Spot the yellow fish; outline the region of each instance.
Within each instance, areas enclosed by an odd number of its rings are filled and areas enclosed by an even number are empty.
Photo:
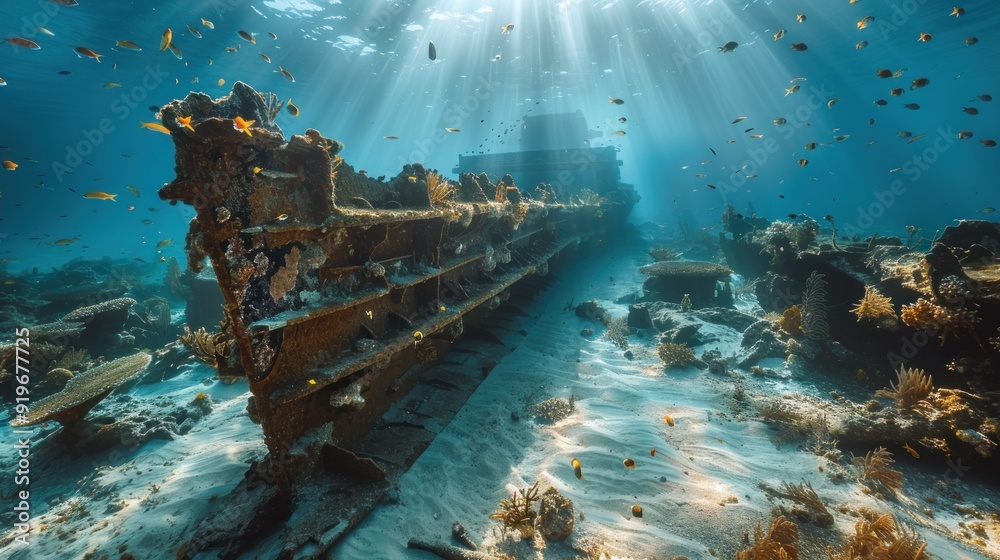
[[[287,104],[286,108],[290,114],[298,118],[300,112],[299,108],[295,105],[293,103],[290,98]]]
[[[903,447],[905,451],[906,451],[915,458],[920,458],[920,456],[918,452],[911,447],[906,443],[904,443]]]
[[[105,89],[110,89],[122,87],[120,83],[109,82],[111,83],[107,83],[102,87]]]
[[[663,418],[663,420],[669,425],[667,426],[673,427],[674,425],[674,420],[671,416],[667,415],[666,414]]]
[[[583,477],[582,472],[582,468],[581,464],[579,460],[573,457],[571,464],[574,470],[574,475],[581,481]]]
[[[167,239],[162,240],[156,244],[156,248],[162,248],[170,245],[173,243],[171,238],[167,238]]]
[[[172,30],[169,28],[167,28],[162,35],[159,48],[160,52],[165,51],[170,47],[172,39]]]
[[[630,458],[626,458],[623,462],[624,466],[630,469],[634,469],[636,466],[634,460]]]
[[[239,116],[234,119],[234,128],[239,131],[245,133],[252,138],[252,134],[250,130],[251,126],[255,123],[255,120],[246,120]]]
[[[159,123],[153,122],[146,122],[140,121],[141,126],[147,129],[168,134],[171,132],[166,127]]]
[[[203,18],[201,20],[202,25],[209,28],[210,29],[214,29],[214,24],[210,21]]]
[[[14,162],[9,160],[5,160],[4,162],[3,160],[3,166],[6,170],[13,171],[17,169],[19,165]]]
[[[509,23],[509,24],[504,25],[501,30],[502,35],[503,34],[509,34],[512,29],[514,28],[514,24],[513,23]]]
[[[92,191],[84,194],[83,197],[88,199],[103,200],[109,200],[113,202],[116,202],[115,198],[118,194],[110,194],[105,192],[99,191]]]

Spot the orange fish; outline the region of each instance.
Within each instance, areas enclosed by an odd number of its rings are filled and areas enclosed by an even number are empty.
[[[87,57],[95,59],[98,62],[100,62],[100,58],[105,55],[98,54],[92,50],[88,48],[84,47],[77,47],[73,50],[81,57]]]
[[[83,197],[88,199],[103,200],[109,200],[113,202],[116,202],[115,198],[118,194],[110,194],[105,192],[99,191],[94,191],[83,194]]]
[[[243,132],[252,137],[252,134],[250,130],[251,126],[255,123],[255,120],[244,120],[242,117],[238,116],[234,119],[234,128],[239,131]]]
[[[4,42],[9,43],[16,46],[27,48],[33,50],[38,50],[41,48],[38,44],[31,40],[20,37],[10,37],[0,41],[0,43]]]
[[[634,460],[630,458],[626,458],[623,462],[624,466],[630,469],[634,469],[636,465],[635,464]]]
[[[167,50],[170,46],[172,41],[172,29],[167,28],[161,37],[160,46],[160,52]]]
[[[571,463],[574,470],[575,476],[580,480],[582,480],[582,467],[580,462],[578,459],[574,458]]]
[[[903,448],[906,451],[915,458],[920,458],[920,456],[918,452],[911,447],[906,443],[904,442]]]
[[[166,127],[159,123],[151,122],[146,122],[140,121],[140,125],[144,128],[155,131],[160,132],[167,134],[170,134],[170,131]]]
[[[194,132],[194,129],[190,123],[191,123],[192,116],[182,117],[178,116],[177,121],[182,125],[189,129],[190,131]]]
[[[674,420],[671,416],[667,415],[666,414],[663,418],[663,420],[671,427],[675,426],[674,425]]]
[[[17,169],[19,165],[14,162],[9,160],[5,160],[4,162],[3,160],[3,166],[6,170],[13,171]]]

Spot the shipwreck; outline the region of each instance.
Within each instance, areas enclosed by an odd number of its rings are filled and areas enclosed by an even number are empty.
[[[509,154],[463,161],[463,168],[481,163],[481,173],[463,171],[454,183],[416,163],[385,182],[356,171],[339,156],[343,145],[311,129],[287,141],[273,120],[280,104],[238,82],[229,96],[216,100],[197,92],[161,107],[162,122],[171,131],[176,149],[176,178],[159,191],[160,198],[191,205],[196,212],[186,239],[189,272],[198,273],[210,264],[222,293],[227,341],[215,348],[220,377],[245,377],[253,394],[247,406],[251,419],[260,424],[268,451],[177,554],[184,559],[210,548],[221,548],[220,557],[233,557],[250,547],[256,537],[283,525],[282,557],[312,557],[323,553],[376,505],[396,477],[407,469],[509,348],[501,341],[503,320],[516,319],[517,307],[503,304],[514,293],[520,301],[538,291],[537,282],[582,244],[615,234],[637,199],[630,186],[619,183],[618,162],[607,149],[552,149],[547,172],[545,151],[534,145],[528,154]],[[517,170],[538,183],[526,190],[508,173],[495,182],[487,173],[500,164],[521,162]],[[237,117],[255,123],[245,132],[233,127]],[[573,156],[572,182],[559,177]],[[462,356],[441,363],[446,354],[457,349]],[[177,118],[192,117],[190,130]]]

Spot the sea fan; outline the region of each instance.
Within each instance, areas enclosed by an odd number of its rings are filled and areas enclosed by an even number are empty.
[[[860,482],[870,484],[881,487],[892,492],[896,492],[902,488],[903,484],[902,472],[891,468],[894,463],[891,452],[880,446],[879,448],[866,454],[864,458],[854,457],[853,462],[862,469]]]
[[[876,392],[876,396],[895,399],[900,410],[905,411],[912,410],[915,405],[929,395],[933,389],[931,376],[925,374],[923,370],[901,367],[897,374],[898,384],[890,383],[891,389],[881,389]]]
[[[805,290],[802,300],[802,330],[809,339],[820,341],[830,339],[829,325],[826,320],[825,288],[826,282],[823,274],[813,271],[805,283]]]

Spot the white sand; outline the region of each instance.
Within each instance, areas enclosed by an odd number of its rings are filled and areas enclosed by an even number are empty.
[[[745,531],[770,521],[773,505],[757,486],[809,480],[836,518],[836,528],[823,530],[800,525],[804,559],[820,558],[815,539],[833,543],[852,530],[855,517],[837,510],[842,506],[891,512],[918,520],[917,528],[935,556],[948,559],[1000,558],[999,537],[992,528],[986,552],[945,538],[963,519],[943,497],[935,505],[906,495],[923,495],[941,469],[929,466],[930,476],[907,472],[908,492],[896,503],[865,496],[852,478],[836,485],[818,468],[830,469],[826,460],[790,445],[775,447],[773,430],[757,420],[751,406],[734,409],[732,378],[692,368],[663,371],[650,336],[630,338],[633,362],[603,337],[581,338],[582,328],[604,329],[564,309],[567,300],[598,299],[618,317],[628,309],[611,301],[639,287],[643,278],[633,271],[649,259],[637,250],[634,254],[619,254],[602,263],[590,258],[559,274],[544,303],[524,308],[526,337],[490,374],[466,405],[399,482],[398,496],[381,505],[333,551],[333,558],[428,559],[433,555],[405,549],[409,537],[448,542],[452,521],[461,520],[475,540],[488,546],[499,539],[498,522],[487,518],[501,499],[537,480],[566,494],[583,516],[570,540],[535,554],[526,542],[503,548],[526,558],[585,558],[584,549],[625,558],[714,558],[733,558]],[[86,468],[66,466],[35,482],[40,486],[56,486],[66,497],[37,517],[30,551],[2,540],[1,558],[78,558],[93,550],[117,559],[121,543],[137,558],[172,558],[177,546],[192,535],[194,523],[241,479],[249,461],[263,454],[260,428],[245,418],[246,386],[201,385],[211,371],[200,365],[166,382],[134,387],[130,403],[103,403],[94,413],[125,408],[157,411],[188,403],[202,389],[216,400],[215,409],[188,434],[171,441],[152,440],[76,485]],[[575,397],[575,413],[554,426],[532,421],[528,406],[551,397]],[[822,396],[800,380],[758,380],[746,378],[750,397],[802,392]],[[717,347],[727,356],[738,350],[739,332],[707,324],[701,330],[718,334],[721,341],[698,348],[698,353]],[[966,502],[985,510],[986,499],[1000,504],[996,494],[958,484]],[[583,480],[576,480],[570,463],[574,456],[582,462]],[[639,520],[629,513],[633,504],[641,505],[645,515]],[[108,462],[107,452],[84,461]],[[630,471],[621,462],[629,456],[637,466]],[[121,502],[121,510],[105,513],[109,505]],[[674,417],[673,428],[663,421],[664,414]],[[933,508],[933,520],[918,512]],[[90,512],[82,516],[77,500]],[[733,496],[738,502],[721,504]]]

